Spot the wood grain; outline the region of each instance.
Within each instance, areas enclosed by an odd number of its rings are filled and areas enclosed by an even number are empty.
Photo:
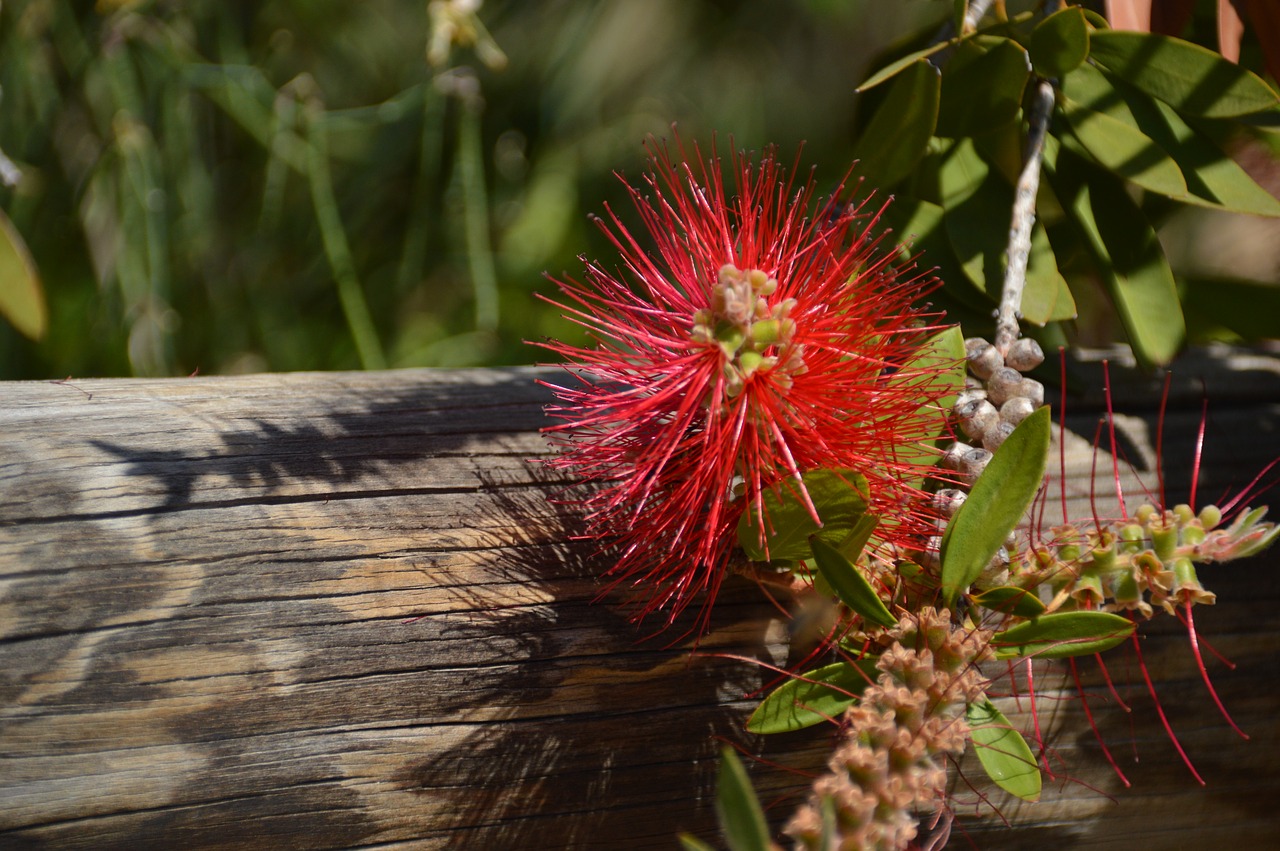
[[[601,559],[570,540],[575,521],[547,499],[561,487],[540,465],[546,370],[518,369],[305,374],[163,380],[97,380],[0,384],[0,848],[671,848],[678,829],[714,836],[714,778],[722,740],[790,768],[816,770],[829,750],[827,729],[762,741],[742,731],[752,692],[769,680],[761,667],[715,656],[727,652],[773,664],[786,662],[786,624],[747,582],[730,582],[697,655],[672,632],[646,640],[612,596],[599,602]],[[1179,625],[1165,618],[1149,623],[1142,648],[1173,722],[1210,788],[1196,787],[1160,732],[1141,688],[1127,687],[1132,714],[1108,698],[1092,664],[1081,667],[1096,716],[1135,787],[1119,795],[1075,701],[1043,701],[1041,723],[1066,775],[1116,796],[1116,803],[1073,782],[1034,807],[1000,806],[1020,828],[996,832],[991,814],[961,822],[977,847],[1018,848],[1052,840],[1054,847],[1183,847],[1189,840],[1246,837],[1264,846],[1280,837],[1273,803],[1280,790],[1275,556],[1201,572],[1221,604],[1196,613],[1202,634],[1239,665],[1233,672],[1213,662],[1216,684],[1252,742],[1238,742],[1208,700]],[[1251,370],[1226,370],[1220,356],[1204,363],[1228,401],[1213,408],[1201,494],[1244,482],[1280,449],[1280,368],[1265,356]],[[759,763],[755,783],[781,820],[808,783],[804,776]],[[1155,410],[1151,391],[1137,381],[1123,391],[1141,415],[1122,421],[1127,451],[1139,466]],[[1188,449],[1200,414],[1196,389],[1179,390],[1166,429],[1168,448]],[[1093,454],[1084,440],[1069,440],[1071,466],[1087,470]],[[1040,695],[1053,698],[1054,673],[1037,671]],[[1111,674],[1129,683],[1137,672],[1120,656]],[[1070,498],[1077,510],[1089,497],[1072,473]],[[1089,438],[1096,414],[1085,411],[1073,420]],[[1133,768],[1129,738],[1138,739],[1142,763]]]

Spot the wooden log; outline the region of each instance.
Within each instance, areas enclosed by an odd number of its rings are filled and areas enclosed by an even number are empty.
[[[830,728],[761,740],[742,731],[752,692],[771,680],[760,666],[716,656],[732,654],[785,665],[787,624],[748,582],[730,581],[695,656],[688,640],[668,646],[692,621],[649,640],[612,597],[599,602],[601,559],[569,540],[575,521],[547,500],[563,484],[534,462],[548,451],[538,432],[549,393],[533,381],[555,373],[521,368],[0,384],[0,848],[449,848],[672,847],[678,829],[715,836],[713,802],[718,749],[727,741],[788,769],[819,771],[832,743]],[[991,813],[959,823],[981,848],[1018,848],[1037,843],[1173,847],[1215,838],[1278,839],[1273,801],[1280,792],[1277,635],[1275,557],[1201,572],[1221,604],[1197,612],[1201,633],[1240,665],[1234,672],[1213,664],[1217,686],[1253,742],[1234,742],[1199,681],[1182,628],[1166,617],[1149,624],[1143,649],[1168,712],[1210,788],[1196,786],[1166,741],[1141,688],[1128,688],[1131,715],[1106,702],[1094,668],[1084,669],[1094,711],[1136,788],[1119,794],[1075,702],[1046,700],[1042,722],[1055,768],[1104,794],[1069,783],[1036,806],[1001,805],[1018,829],[1001,831]],[[1212,389],[1242,388],[1211,416],[1228,434],[1212,436],[1200,493],[1244,480],[1280,451],[1280,370],[1272,357],[1243,378],[1214,360]],[[809,777],[762,762],[752,768],[757,787],[780,822],[805,792]],[[1168,443],[1186,449],[1199,418],[1198,403],[1182,393],[1168,417]],[[1154,416],[1149,394],[1144,415],[1121,423],[1136,461]],[[1090,464],[1088,441],[1070,441],[1075,474]],[[1073,506],[1087,505],[1088,492],[1072,477]],[[1135,770],[1125,740],[1138,739],[1142,761]],[[1136,674],[1121,658],[1111,672],[1119,680]]]

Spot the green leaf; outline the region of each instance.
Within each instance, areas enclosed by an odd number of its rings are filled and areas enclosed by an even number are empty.
[[[1216,322],[1248,341],[1280,338],[1280,288],[1271,283],[1235,280],[1184,278],[1183,304],[1188,318],[1207,318]]]
[[[1239,116],[1276,108],[1280,103],[1280,97],[1260,78],[1210,50],[1175,38],[1156,34],[1114,30],[1093,32],[1090,42],[1090,59],[1150,95],[1165,102],[1182,114],[1219,118]]]
[[[768,851],[770,844],[770,835],[762,809],[752,787],[746,771],[733,749],[727,747],[722,750],[716,808],[726,841],[731,851]]]
[[[1023,91],[1030,72],[1030,64],[1025,50],[1011,39],[996,39],[991,49],[984,50],[975,40],[961,42],[943,70],[939,108],[935,132],[937,136],[952,137],[972,136],[1012,122],[1020,110]]]
[[[978,757],[989,777],[1004,791],[1029,802],[1037,801],[1041,793],[1042,777],[1034,755],[1023,737],[987,698],[966,706],[966,719],[970,726],[970,734]]]
[[[854,147],[854,159],[859,160],[859,171],[880,187],[892,185],[909,174],[923,156],[934,129],[939,102],[940,78],[938,70],[925,60],[918,59],[906,68],[894,81],[891,89]]]
[[[781,685],[766,697],[747,720],[746,729],[752,733],[769,734],[799,730],[833,719],[839,719],[844,710],[857,701],[858,697],[868,684],[875,682],[879,674],[874,657],[864,657],[852,662],[843,661],[805,672]]]
[[[1089,109],[1104,113],[1142,133],[1167,154],[1180,170],[1188,191],[1180,196],[1171,196],[1183,202],[1240,212],[1272,216],[1280,215],[1280,202],[1254,182],[1245,171],[1211,141],[1183,121],[1171,107],[1144,94],[1120,80],[1113,80],[1097,69],[1086,64],[1063,81],[1063,96]]]
[[[1041,223],[1037,221],[1032,231],[1031,246],[1024,290],[1021,305],[1023,320],[1042,326],[1049,322],[1073,319],[1077,314],[1076,305],[1066,281],[1059,271],[1054,253],[1046,232]]]
[[[1096,653],[1114,647],[1130,636],[1135,628],[1135,622],[1116,614],[1098,611],[1051,612],[994,634],[991,644],[996,650],[997,657],[1002,659],[1034,656],[1038,658],[1065,658]]]
[[[946,284],[946,293],[970,308],[986,313],[990,311],[992,301],[969,283],[952,250],[945,231],[942,206],[912,198],[900,197],[889,208],[886,215],[887,222],[900,240],[900,254],[909,259],[918,253],[917,263],[924,267],[935,267],[935,272]]]
[[[976,192],[987,178],[991,170],[989,166],[979,154],[972,139],[966,138],[957,140],[943,156],[937,175],[939,192],[942,206],[949,210]]]
[[[714,851],[713,846],[690,834],[684,833],[680,833],[677,837],[684,851]]]
[[[20,333],[35,341],[43,337],[47,328],[47,310],[38,272],[34,261],[21,236],[5,213],[0,209],[0,312]]]
[[[1086,244],[1115,304],[1137,359],[1146,367],[1166,364],[1173,358],[1185,338],[1185,324],[1174,278],[1154,230],[1121,185],[1074,162],[1065,154],[1059,156],[1049,172],[1054,191],[1069,213]]]
[[[1013,188],[997,173],[990,173],[978,188],[958,203],[948,206],[944,219],[946,229],[953,249],[970,282],[994,299],[1002,290],[1014,195]]]
[[[1175,198],[1184,198],[1187,194],[1187,186],[1175,161],[1149,137],[1136,128],[1105,113],[1091,110],[1065,96],[1060,99],[1060,109],[1073,135],[1090,157],[1111,172],[1153,192]],[[1064,139],[1064,144],[1069,144],[1070,139]]]
[[[867,621],[885,627],[891,627],[898,621],[889,611],[877,593],[851,559],[835,548],[814,537],[810,540],[814,559],[818,569],[844,603]],[[861,550],[878,521],[874,516],[864,515],[860,524],[861,529],[855,531],[855,536],[861,540],[856,549]]]
[[[954,405],[955,397],[964,386],[966,374],[964,337],[959,325],[953,325],[929,337],[909,360],[892,376],[889,385],[895,392],[908,391],[915,395],[920,406],[931,406],[947,411]]]
[[[1014,615],[1025,618],[1032,618],[1044,613],[1047,607],[1032,591],[1021,588],[1006,586],[991,588],[971,598],[975,605],[1000,613]]]
[[[877,86],[896,75],[917,61],[928,57],[952,45],[953,41],[943,41],[931,45],[923,49],[912,52],[887,65],[875,73],[854,90],[859,94]]]
[[[810,557],[809,537],[815,535],[832,546],[838,546],[853,532],[866,509],[868,489],[865,477],[852,471],[816,470],[803,474],[804,487],[823,521],[821,528],[814,520],[801,498],[795,480],[788,479],[778,486],[779,493],[769,490],[762,495],[766,534],[762,543],[755,506],[749,506],[740,519],[738,527],[738,540],[748,558],[754,561],[777,560],[800,560]]]
[[[996,452],[987,467],[974,484],[967,498],[948,525],[941,543],[941,586],[947,606],[952,606],[960,593],[968,588],[1003,545],[1007,535],[1017,527],[1040,488],[1047,462],[1051,431],[1049,409],[1043,406],[1020,423]]]
[[[1037,74],[1047,78],[1061,78],[1081,65],[1089,54],[1089,36],[1083,12],[1079,7],[1068,7],[1053,14],[1041,21],[1032,32],[1029,49],[1032,64]]]

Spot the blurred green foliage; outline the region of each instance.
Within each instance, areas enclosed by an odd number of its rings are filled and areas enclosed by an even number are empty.
[[[786,159],[804,142],[802,165],[818,164],[819,184],[835,185],[856,153],[879,155],[859,139],[885,93],[873,89],[859,115],[856,89],[874,57],[885,63],[934,33],[956,4],[929,0],[490,0],[479,9],[480,29],[470,29],[464,13],[443,33],[424,0],[214,2],[24,0],[0,4],[0,206],[0,270],[9,282],[0,310],[0,378],[18,378],[523,363],[537,357],[522,341],[549,335],[573,341],[581,332],[533,294],[552,290],[543,272],[577,274],[580,256],[611,255],[587,214],[630,204],[614,170],[636,178],[645,165],[641,143],[648,134],[670,137],[673,122],[684,140],[755,149],[775,142]],[[957,136],[974,131],[970,114],[948,105],[945,86],[938,121]],[[998,80],[1009,57],[973,51],[960,59]],[[901,231],[925,235],[929,208],[902,203]],[[962,268],[941,296],[962,312],[973,293]],[[902,151],[890,147],[886,164],[862,170],[869,180],[902,168]],[[988,105],[1008,121],[1018,102],[994,89]],[[1189,298],[1218,305],[1212,290],[1193,283]],[[1070,48],[1048,42],[1037,52],[1051,62]]]
[[[0,378],[411,366],[522,363],[537,357],[522,340],[579,333],[532,293],[551,289],[542,273],[577,272],[579,254],[607,254],[587,217],[604,203],[627,204],[614,170],[639,175],[646,134],[669,135],[673,121],[686,139],[756,148],[773,141],[788,153],[807,139],[804,155],[833,184],[847,167],[853,88],[873,50],[937,11],[926,1],[887,14],[874,3],[839,0],[716,2],[702,0],[489,0],[478,13],[508,62],[490,68],[476,49],[457,45],[437,68],[426,62],[432,27],[424,0],[271,0],[259,3],[29,0],[0,4],[0,148],[21,172],[17,184],[0,187],[0,203],[31,250],[48,300],[48,332],[35,343],[0,321]]]

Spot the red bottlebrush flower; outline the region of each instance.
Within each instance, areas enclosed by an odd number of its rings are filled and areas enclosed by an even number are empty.
[[[588,349],[551,341],[543,346],[564,357],[581,386],[555,388],[560,404],[549,411],[564,422],[545,430],[562,452],[552,463],[596,486],[582,500],[592,537],[616,539],[617,561],[609,573],[633,585],[642,603],[638,617],[666,608],[673,620],[699,590],[717,591],[744,511],[752,510],[767,523],[761,498],[768,489],[790,488],[814,511],[803,484],[803,472],[819,468],[856,470],[869,480],[873,509],[887,515],[879,531],[892,543],[933,530],[926,508],[903,474],[920,475],[918,444],[936,435],[940,420],[921,408],[919,381],[890,380],[936,327],[912,303],[935,286],[936,279],[898,267],[870,231],[878,218],[830,199],[810,218],[813,179],[798,186],[787,178],[770,150],[756,163],[746,154],[732,157],[733,195],[727,194],[718,157],[671,160],[664,145],[649,144],[652,169],[645,181],[650,196],[631,186],[632,200],[657,250],[649,253],[610,208],[598,225],[620,252],[623,267],[615,273],[588,261],[585,281],[555,281],[571,303],[569,317],[588,329],[596,344]]]

